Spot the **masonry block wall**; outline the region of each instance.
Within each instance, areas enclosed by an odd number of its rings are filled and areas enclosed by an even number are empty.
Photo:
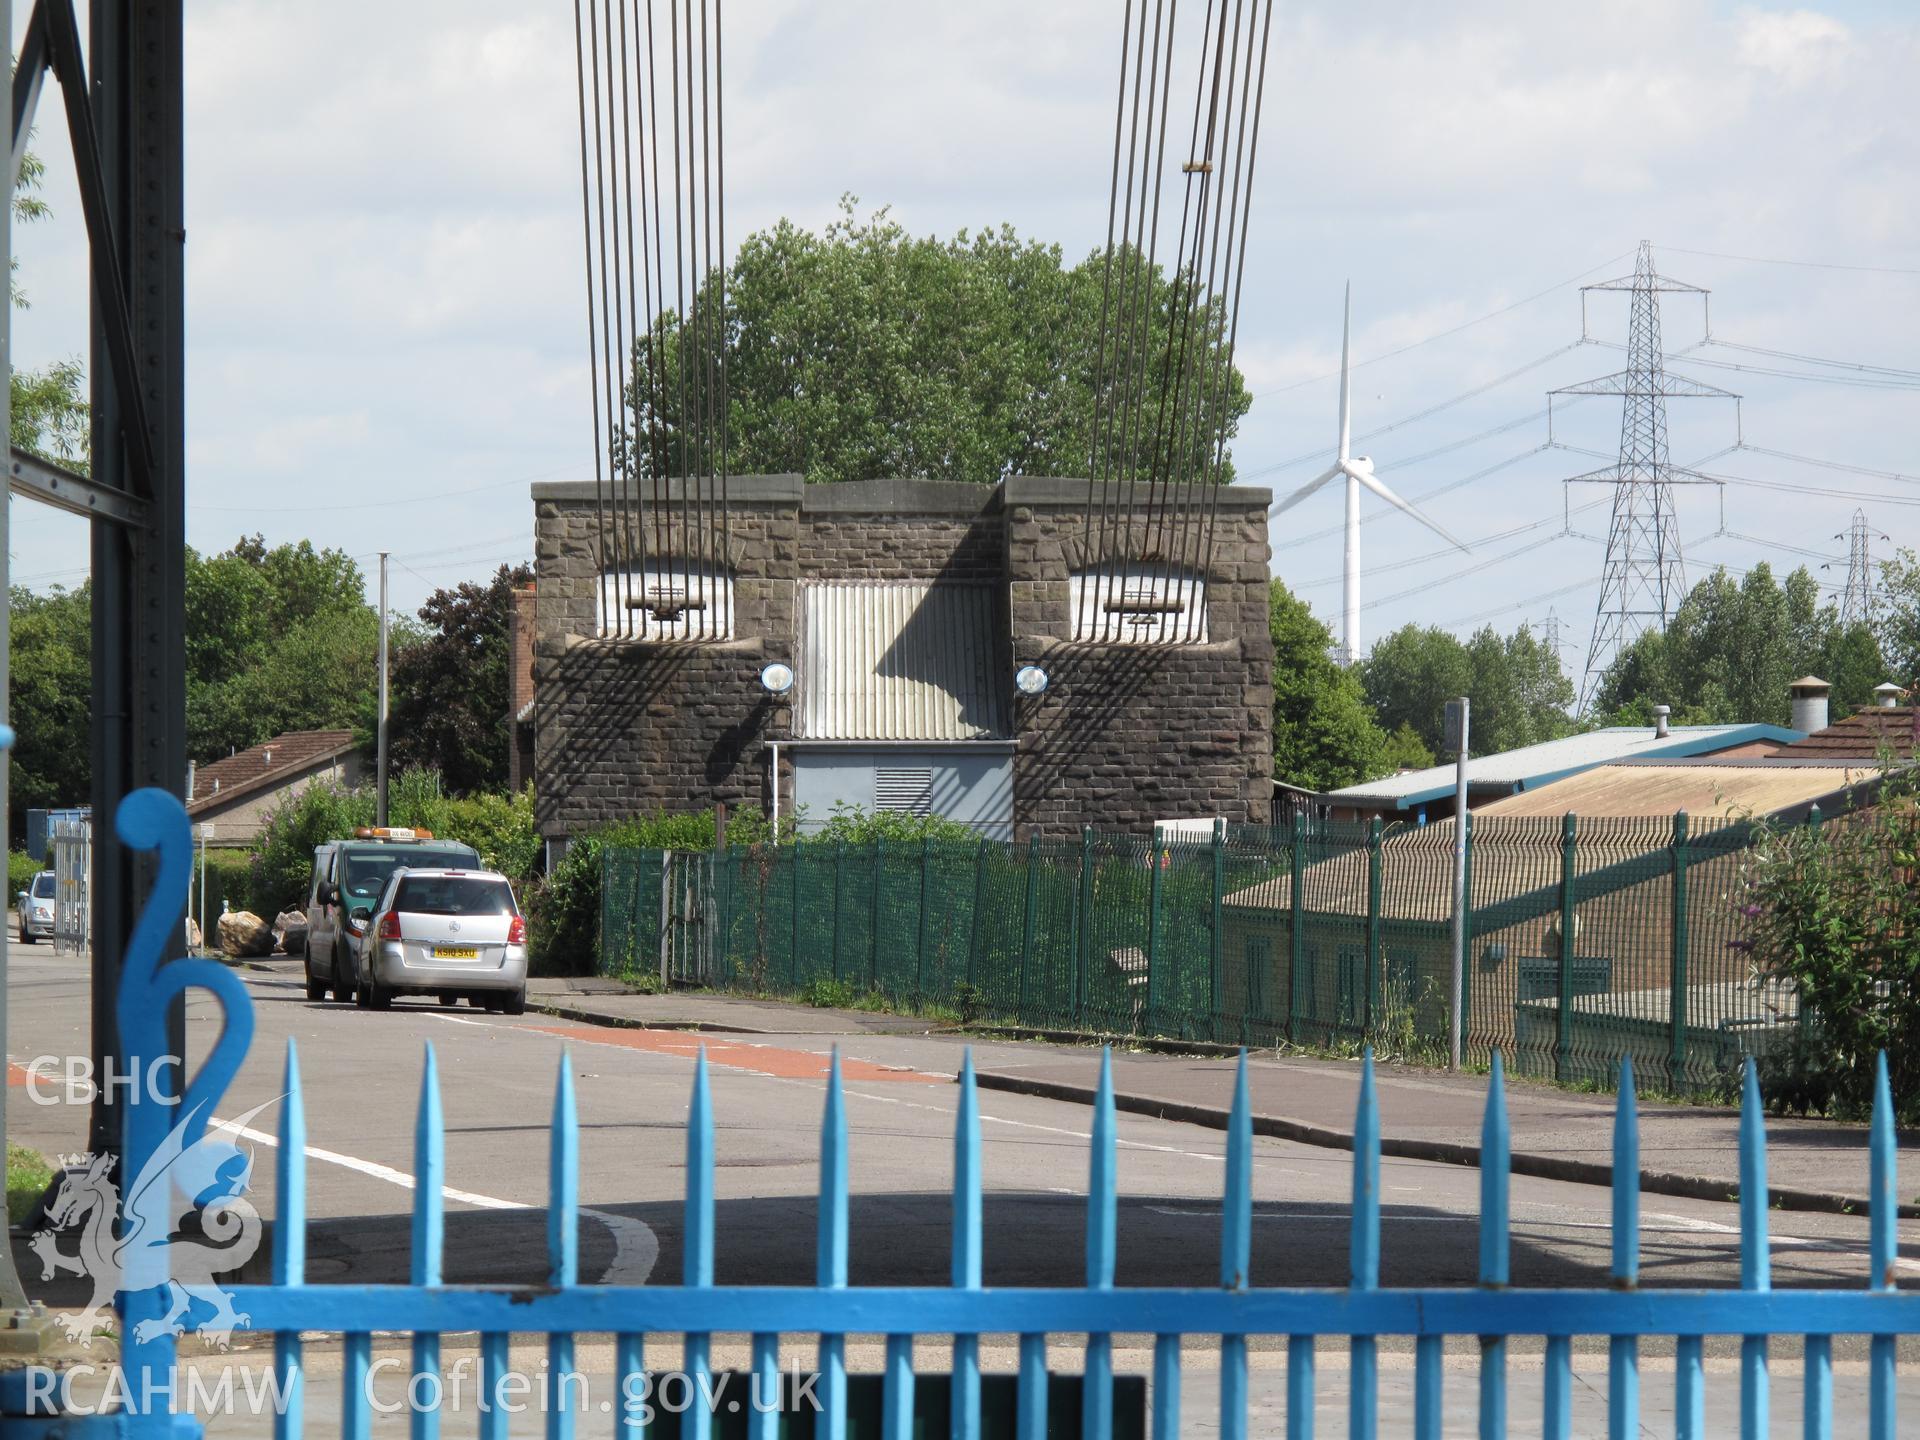
[[[773,659],[793,663],[798,641],[797,584],[804,578],[893,580],[998,579],[1003,574],[1004,530],[995,487],[906,480],[808,487],[796,476],[733,477],[728,543],[735,575],[732,641],[659,643],[600,636],[598,537],[605,523],[592,484],[565,483],[536,485],[536,815],[543,835],[557,839],[647,811],[702,809],[718,801],[769,808],[770,741],[793,735],[791,705],[760,688],[758,671]],[[649,550],[678,557],[687,547],[677,514],[658,537],[647,527]],[[791,773],[782,756],[782,806],[791,804]],[[668,498],[675,505],[682,495],[675,481]]]
[[[1081,827],[1134,828],[1172,815],[1214,815],[1264,824],[1271,807],[1271,651],[1267,625],[1267,491],[1234,487],[1222,494],[1208,589],[1209,643],[1183,647],[1087,646],[1071,644],[1067,574],[1081,564],[1087,482],[1015,478],[995,486],[899,480],[805,487],[798,476],[746,476],[730,481],[729,545],[735,577],[732,640],[666,643],[600,636],[601,510],[588,483],[536,485],[535,808],[542,833],[553,840],[647,811],[703,809],[718,801],[769,807],[771,782],[791,804],[791,769],[770,780],[771,741],[793,737],[792,706],[762,691],[757,674],[772,659],[794,662],[799,646],[799,585],[806,580],[953,580],[1005,584],[1007,600],[998,628],[1006,673],[1031,658],[1054,677],[1046,695],[1016,706],[1015,820],[1018,833],[1067,834]],[[677,515],[659,537],[648,527],[648,550],[677,556],[685,546]]]
[[[704,643],[663,643],[601,636],[602,537],[609,526],[590,483],[536,485],[535,769],[536,820],[543,835],[556,840],[638,814],[763,801],[762,738],[770,725],[785,734],[786,708],[758,686],[757,671],[771,659],[790,660],[799,476],[737,478],[730,485],[729,543],[736,566],[733,640]],[[661,536],[646,534],[649,550],[675,556],[711,543],[698,534],[689,548],[677,512]],[[669,492],[670,510],[683,498],[676,483]]]
[[[1270,824],[1272,796],[1272,648],[1268,616],[1269,544],[1265,517],[1272,493],[1254,487],[1229,487],[1220,494],[1206,573],[1207,643],[1174,645],[1091,645],[1073,643],[1069,575],[1103,559],[1098,528],[1087,525],[1088,486],[1084,480],[1015,477],[1004,485],[1008,540],[1007,571],[1016,663],[1036,662],[1049,672],[1050,686],[1038,699],[1017,699],[1016,825],[1055,836],[1089,824],[1102,828],[1140,829],[1161,818],[1225,816],[1232,823]]]

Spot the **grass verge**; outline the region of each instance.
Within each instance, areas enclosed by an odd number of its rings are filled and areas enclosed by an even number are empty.
[[[53,1170],[45,1158],[30,1148],[8,1142],[6,1159],[6,1186],[7,1216],[9,1225],[20,1223],[53,1178]]]

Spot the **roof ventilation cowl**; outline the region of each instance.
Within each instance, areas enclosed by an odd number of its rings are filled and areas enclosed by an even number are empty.
[[[1819,677],[1810,674],[1790,682],[1790,726],[1806,735],[1828,728],[1829,720],[1829,707],[1830,683]]]
[[[1667,738],[1670,734],[1669,718],[1671,713],[1671,706],[1662,704],[1652,706],[1655,738]]]

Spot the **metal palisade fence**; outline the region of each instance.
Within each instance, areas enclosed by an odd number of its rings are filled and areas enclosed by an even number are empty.
[[[1445,1058],[1451,995],[1452,825],[1310,824],[1218,828],[1211,841],[1173,843],[1088,831],[1073,841],[920,840],[762,846],[706,855],[608,847],[604,861],[599,972],[848,1005],[865,997],[1039,1029],[1255,1045],[1370,1046],[1401,1059]],[[1752,973],[1737,892],[1754,825],[1720,820],[1694,825],[1683,813],[1669,818],[1469,817],[1465,1040],[1467,1056],[1483,1066],[1497,1047],[1518,1073],[1609,1086],[1622,1054],[1662,1093],[1732,1095],[1742,1060],[1789,1042],[1801,1023],[1794,992]]]
[[[338,1335],[342,1434],[362,1440],[373,1430],[376,1334],[410,1339],[402,1373],[426,1384],[407,1424],[415,1440],[439,1436],[443,1336],[477,1335],[481,1373],[480,1440],[504,1440],[527,1377],[513,1370],[512,1337],[544,1339],[549,1440],[590,1433],[635,1440],[646,1433],[644,1376],[662,1360],[659,1336],[683,1337],[677,1361],[689,1393],[709,1393],[716,1335],[742,1339],[761,1394],[778,1394],[781,1361],[807,1347],[820,1378],[811,1434],[852,1435],[848,1336],[884,1337],[878,1432],[887,1439],[1008,1432],[982,1414],[990,1377],[982,1373],[981,1337],[1018,1336],[1012,1432],[1026,1440],[1072,1431],[1106,1440],[1117,1432],[1114,1335],[1150,1336],[1152,1435],[1179,1433],[1185,1340],[1217,1341],[1218,1432],[1232,1440],[1249,1433],[1249,1340],[1285,1337],[1288,1435],[1312,1434],[1316,1355],[1324,1341],[1347,1342],[1350,1435],[1378,1435],[1378,1339],[1411,1336],[1415,1350],[1415,1437],[1441,1435],[1448,1337],[1474,1337],[1479,1434],[1508,1435],[1508,1338],[1545,1337],[1543,1434],[1571,1433],[1574,1336],[1607,1337],[1609,1434],[1639,1434],[1642,1338],[1671,1338],[1676,1435],[1691,1440],[1707,1434],[1702,1336],[1738,1336],[1740,1434],[1769,1434],[1770,1339],[1803,1336],[1804,1434],[1833,1435],[1833,1335],[1868,1336],[1869,1436],[1896,1436],[1896,1339],[1920,1332],[1920,1298],[1897,1291],[1897,1153],[1883,1056],[1877,1075],[1871,1150],[1869,1270],[1857,1289],[1771,1290],[1764,1121],[1752,1064],[1745,1065],[1739,1144],[1741,1285],[1731,1290],[1640,1289],[1637,1111],[1630,1062],[1622,1062],[1615,1132],[1610,1281],[1605,1288],[1528,1290],[1510,1287],[1510,1137],[1499,1055],[1493,1056],[1482,1129],[1478,1284],[1448,1289],[1381,1288],[1381,1118],[1369,1059],[1361,1073],[1354,1130],[1349,1284],[1342,1290],[1253,1286],[1254,1145],[1243,1058],[1226,1135],[1218,1268],[1189,1288],[1116,1287],[1120,1169],[1110,1065],[1103,1061],[1090,1135],[1084,1284],[1054,1287],[984,1287],[986,1177],[971,1060],[964,1061],[955,1098],[950,1285],[850,1287],[848,1116],[836,1053],[826,1078],[819,1164],[817,1281],[812,1287],[716,1284],[716,1119],[704,1052],[695,1063],[686,1125],[680,1283],[642,1286],[583,1284],[579,1262],[581,1140],[570,1057],[556,1045],[557,1077],[548,1139],[547,1284],[451,1286],[443,1278],[446,1139],[433,1049],[425,1048],[416,1117],[410,1277],[406,1284],[316,1284],[307,1277],[306,1135],[300,1067],[289,1040],[277,1123],[272,1278],[225,1292],[234,1329],[274,1336],[276,1440],[304,1434],[310,1343]],[[117,1002],[121,1073],[145,1075],[165,1056],[167,1003],[187,989],[207,990],[223,1014],[220,1039],[187,1082],[184,1106],[138,1085],[126,1103],[123,1173],[140,1175],[201,1143],[253,1039],[252,1000],[233,972],[209,960],[161,960],[186,884],[191,844],[179,800],[150,789],[123,804],[118,826],[129,848],[159,851],[158,879],[125,961]],[[169,1298],[180,1284],[169,1245],[147,1244],[129,1258],[117,1297],[127,1402],[111,1427],[129,1440],[165,1440],[195,1431],[178,1420],[177,1354]],[[581,1334],[610,1335],[619,1402],[580,1420],[576,1341]],[[1049,1338],[1081,1348],[1078,1416],[1049,1426]],[[931,1412],[916,1364],[915,1340],[940,1344],[947,1402]],[[777,1409],[752,1405],[743,1420],[754,1440],[782,1433]],[[693,1403],[683,1433],[720,1434],[722,1418]],[[123,1225],[146,1215],[138,1198],[121,1206]]]

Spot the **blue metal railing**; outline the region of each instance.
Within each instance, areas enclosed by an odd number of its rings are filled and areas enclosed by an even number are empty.
[[[1766,1161],[1762,1108],[1748,1064],[1739,1141],[1741,1274],[1738,1290],[1639,1290],[1638,1115],[1630,1065],[1623,1063],[1614,1144],[1611,1288],[1518,1291],[1509,1288],[1509,1129],[1499,1057],[1489,1079],[1482,1142],[1478,1289],[1380,1289],[1380,1118],[1370,1057],[1363,1067],[1355,1122],[1350,1286],[1342,1291],[1251,1287],[1252,1126],[1243,1056],[1228,1126],[1219,1280],[1213,1289],[1116,1289],[1118,1175],[1112,1075],[1104,1059],[1091,1130],[1085,1285],[1077,1288],[983,1289],[981,1122],[970,1056],[961,1069],[955,1132],[951,1288],[849,1287],[847,1121],[837,1053],[827,1081],[821,1142],[817,1285],[813,1287],[715,1286],[714,1119],[704,1051],[696,1064],[688,1122],[683,1283],[672,1287],[587,1286],[578,1283],[579,1137],[570,1065],[561,1054],[550,1130],[549,1286],[469,1288],[442,1285],[444,1140],[435,1053],[426,1047],[417,1119],[412,1264],[409,1285],[310,1285],[305,1278],[305,1130],[298,1058],[289,1041],[276,1161],[278,1208],[271,1284],[232,1287],[247,1330],[272,1333],[285,1403],[274,1424],[277,1440],[302,1434],[301,1331],[343,1334],[342,1416],[347,1440],[369,1435],[372,1332],[411,1332],[415,1373],[437,1371],[441,1334],[477,1332],[482,1366],[481,1440],[506,1440],[508,1336],[547,1335],[551,1374],[571,1372],[576,1334],[611,1333],[622,1401],[611,1421],[620,1440],[638,1440],[642,1425],[627,1384],[644,1373],[647,1334],[683,1334],[683,1368],[695,1383],[709,1371],[713,1334],[749,1334],[754,1374],[775,1385],[781,1334],[819,1334],[823,1434],[844,1438],[847,1412],[846,1336],[885,1336],[883,1434],[903,1440],[913,1431],[914,1338],[952,1336],[952,1433],[981,1434],[979,1336],[1019,1336],[1018,1436],[1038,1440],[1046,1433],[1046,1337],[1085,1334],[1082,1433],[1107,1438],[1113,1428],[1113,1334],[1151,1334],[1154,1435],[1177,1434],[1183,1336],[1220,1337],[1220,1432],[1231,1440],[1247,1435],[1247,1338],[1287,1337],[1287,1435],[1312,1435],[1316,1338],[1349,1339],[1349,1434],[1371,1438],[1378,1428],[1377,1338],[1414,1337],[1416,1438],[1441,1435],[1442,1343],[1447,1335],[1480,1337],[1479,1435],[1507,1434],[1506,1338],[1545,1336],[1545,1435],[1570,1434],[1572,1336],[1609,1338],[1609,1435],[1639,1434],[1638,1339],[1675,1336],[1677,1436],[1705,1436],[1701,1336],[1739,1336],[1741,1436],[1768,1433],[1768,1339],[1779,1333],[1805,1336],[1805,1434],[1832,1435],[1831,1335],[1869,1336],[1870,1436],[1894,1440],[1895,1337],[1920,1333],[1920,1298],[1895,1292],[1896,1151],[1884,1056],[1878,1074],[1871,1142],[1870,1272],[1862,1289],[1776,1292],[1769,1288]],[[193,984],[213,991],[226,1011],[226,1031],[188,1090],[184,1125],[204,1125],[252,1036],[251,1004],[236,978],[212,962],[156,962],[168,937],[164,902],[155,901],[161,924],[139,927],[118,1012],[130,1061],[161,1054],[163,998]],[[129,798],[119,820],[127,844],[161,852],[161,894],[183,894],[188,831],[177,801],[152,790]],[[128,1109],[128,1173],[136,1173],[167,1137],[167,1112],[141,1094]],[[172,1337],[133,1338],[124,1352],[137,1408],[142,1373],[172,1366]],[[161,1313],[166,1277],[148,1270],[120,1302],[129,1323]],[[126,1428],[136,1439],[169,1435],[169,1416],[135,1409]],[[548,1440],[572,1440],[575,1414],[564,1404],[547,1410]],[[684,1415],[685,1433],[708,1440],[715,1417],[696,1404]],[[424,1409],[411,1417],[413,1440],[436,1440],[440,1416]],[[772,1440],[780,1416],[752,1408],[750,1434]]]

